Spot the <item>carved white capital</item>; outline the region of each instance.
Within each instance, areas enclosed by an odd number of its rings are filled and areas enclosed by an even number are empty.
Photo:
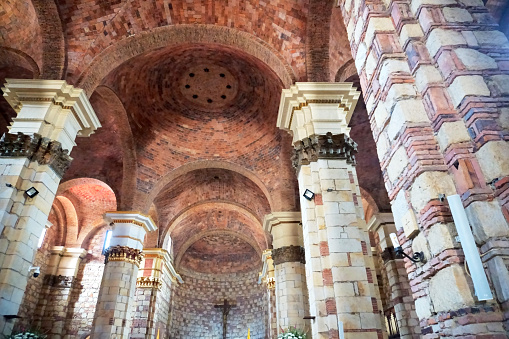
[[[161,278],[161,274],[164,273],[164,275],[169,277],[172,282],[183,283],[183,279],[176,271],[173,265],[171,257],[168,251],[164,249],[160,248],[143,248],[144,260],[138,274],[138,277],[148,276],[143,272],[150,271],[150,277],[157,278]],[[146,262],[147,259],[152,259],[152,265],[149,267]]]
[[[110,246],[126,246],[134,249],[143,250],[143,244],[146,233],[151,231],[155,231],[157,227],[151,217],[137,212],[130,211],[126,212],[120,211],[115,211],[105,213],[105,220],[108,222],[113,223],[112,228],[112,234]]]
[[[19,79],[6,79],[5,87],[2,88],[5,98],[18,114],[13,120],[9,133],[14,134],[19,132],[30,135],[37,133],[43,136],[60,142],[63,149],[71,150],[75,145],[76,136],[88,137],[101,125],[84,91],[68,84],[63,80]]]
[[[301,216],[301,212],[273,212],[273,213],[265,215],[263,224],[265,230],[273,235],[273,247],[278,248],[286,246],[302,246],[303,242],[302,237]]]
[[[293,135],[293,142],[301,140],[314,134],[320,135],[324,135],[328,132],[334,134],[349,133],[348,124],[352,115],[361,93],[354,88],[352,83],[312,83],[298,82],[288,89],[283,89],[280,104],[277,123],[277,127],[290,131]]]

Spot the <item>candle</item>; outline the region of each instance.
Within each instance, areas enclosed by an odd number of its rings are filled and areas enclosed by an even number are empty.
[[[390,236],[392,243],[394,248],[396,248],[400,247],[400,245],[397,237],[395,233],[391,233]]]

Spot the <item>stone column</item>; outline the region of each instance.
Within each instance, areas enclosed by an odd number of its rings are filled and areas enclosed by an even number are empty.
[[[381,307],[372,257],[360,196],[355,167],[356,144],[348,136],[348,123],[360,94],[348,83],[297,83],[289,89],[283,90],[278,118],[278,127],[291,131],[295,148],[294,165],[297,169],[301,202],[306,268],[306,277],[309,295],[310,315],[317,317],[312,323],[313,339],[338,338],[338,323],[342,321],[346,338],[376,338],[385,335],[382,329],[380,312]],[[310,201],[303,197],[307,189],[316,195]]]
[[[385,311],[393,307],[400,336],[403,339],[419,339],[421,332],[410,285],[409,282],[404,260],[400,258],[396,258],[389,235],[396,232],[396,228],[391,213],[378,213],[373,216],[368,224],[368,231],[374,234],[376,246],[376,250],[380,259],[380,272],[382,279],[379,283],[387,293],[387,298],[385,302],[382,296],[382,303],[384,307],[384,316],[389,316]]]
[[[158,332],[162,338],[167,332],[167,324],[170,304],[171,290],[172,285],[176,285],[183,282],[181,278],[175,271],[168,251],[160,248],[143,249],[144,258],[142,264],[143,268],[139,270],[136,285],[136,301],[131,338],[144,338],[149,339],[157,337]]]
[[[262,272],[260,272],[258,282],[259,284],[264,283],[267,289],[267,321],[266,338],[276,338],[278,333],[278,328],[275,286],[274,267],[272,257],[272,249],[265,249],[262,254],[262,264],[263,262]]]
[[[509,232],[509,152],[507,115],[509,94],[507,68],[509,45],[503,33],[497,31],[482,1],[449,0],[445,1],[394,0],[360,3],[354,0],[344,0],[339,3],[358,72],[386,187],[390,198],[401,245],[407,253],[423,251],[428,260],[426,264],[414,265],[407,260],[406,265],[423,334],[430,337],[460,335],[508,335],[501,322],[504,316],[501,307],[508,302],[507,295],[496,281],[502,276],[509,276],[506,251]],[[462,197],[476,241],[482,252],[499,254],[484,256],[498,301],[478,301],[472,286],[472,281],[465,269],[462,245],[455,241],[456,230],[447,202],[439,199],[439,194],[458,194]]]
[[[65,248],[60,246],[56,246],[51,250],[52,254],[50,260],[51,267],[49,269],[50,273],[45,277],[45,284],[48,289],[47,293],[44,297],[46,306],[41,318],[41,328],[53,338],[55,339],[64,337],[68,328],[70,322],[69,305],[71,301],[72,290],[81,260],[85,257],[87,250],[80,248]]]
[[[150,217],[137,212],[107,212],[105,218],[112,223],[112,235],[110,245],[105,254],[105,266],[92,327],[91,339],[98,339],[115,338],[119,339],[128,338],[131,331],[131,322],[133,318],[134,298],[139,267],[143,257],[142,251],[144,239],[147,232],[156,230],[156,226]]]
[[[264,230],[273,235],[273,243],[272,258],[274,266],[276,304],[277,314],[277,326],[278,332],[293,325],[303,330],[307,322],[302,318],[309,314],[306,285],[305,264],[304,252],[302,236],[301,215],[299,212],[275,212],[265,216],[264,223]]]
[[[4,315],[17,315],[25,290],[29,276],[28,269],[33,262],[38,241],[46,222],[59,182],[72,160],[68,154],[71,150],[76,136],[88,136],[101,126],[84,92],[60,80],[20,80],[8,79],[3,90],[4,96],[18,114],[11,125],[9,134],[5,134],[0,141],[0,312],[0,334],[7,335],[12,331],[14,321],[5,321]],[[25,191],[33,186],[39,192],[37,196],[29,198]]]

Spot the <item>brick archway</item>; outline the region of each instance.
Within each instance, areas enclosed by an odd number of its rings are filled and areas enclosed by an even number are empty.
[[[108,73],[124,62],[143,53],[159,48],[174,45],[194,43],[212,43],[224,45],[244,52],[257,58],[269,66],[272,70],[281,80],[285,87],[289,87],[297,78],[291,66],[285,62],[281,55],[262,40],[248,33],[231,28],[212,25],[178,25],[161,27],[148,32],[143,32],[117,43],[106,49],[96,57],[78,79],[76,86],[84,89],[89,97]]]

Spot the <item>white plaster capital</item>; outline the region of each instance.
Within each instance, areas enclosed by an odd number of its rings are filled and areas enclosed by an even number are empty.
[[[6,79],[5,87],[2,88],[4,97],[17,113],[9,132],[13,134],[20,132],[26,134],[32,134],[37,133],[43,136],[60,142],[63,149],[72,150],[76,136],[88,137],[101,126],[96,114],[83,90],[68,84],[63,80],[23,79]]]
[[[389,223],[394,223],[394,217],[392,213],[378,213],[372,216],[372,217],[367,224],[367,228],[369,232],[376,232],[381,225]]]
[[[334,134],[349,133],[348,124],[361,93],[355,89],[352,83],[326,83],[298,82],[288,89],[283,89],[278,114],[277,127],[289,131],[293,134],[293,141],[301,140],[314,134],[323,134],[330,132]]]

